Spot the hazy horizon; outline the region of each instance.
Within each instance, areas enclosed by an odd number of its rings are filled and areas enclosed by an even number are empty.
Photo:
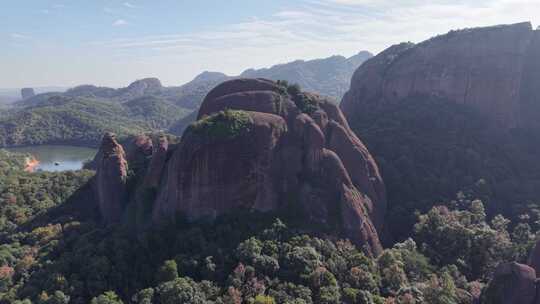
[[[0,37],[6,43],[0,50],[0,88],[10,88],[56,86],[67,87],[83,84],[117,87],[125,86],[134,80],[149,77],[157,77],[167,86],[183,84],[205,70],[235,75],[248,68],[262,68],[299,59],[307,60],[335,55],[351,56],[365,49],[375,54],[391,45],[405,41],[418,42],[453,29],[531,21],[534,27],[538,22],[540,6],[532,0],[453,1],[445,0],[428,1],[408,0],[389,1],[361,0],[280,0],[264,3],[242,0],[226,3],[208,0],[179,2],[171,0],[155,1],[134,0],[130,1],[97,0],[90,3],[76,3],[64,0],[44,0],[39,3],[24,1],[6,1],[0,13]]]
[[[36,93],[40,93],[56,91],[64,91],[73,87],[83,85],[93,85],[93,83],[80,83],[70,86],[65,86],[50,84],[52,85],[38,86],[31,86],[9,87],[0,87],[0,96],[4,93],[16,93],[18,97],[19,93],[20,94],[19,90],[25,88],[30,88],[34,89]],[[300,58],[286,62],[278,63],[274,65],[268,66],[263,66],[258,68],[260,69],[271,68],[277,66],[285,64],[289,64],[295,62],[299,60],[304,61],[329,59],[334,56],[344,56],[340,54],[335,54],[325,57],[308,59]],[[203,70],[193,76],[193,77],[182,83],[177,83],[168,85],[164,84],[162,85],[169,86],[181,86],[186,84],[193,80],[200,75],[207,72],[213,73],[224,73],[222,71]],[[125,87],[130,84],[136,81],[146,78],[160,78],[158,77],[149,76],[147,77],[139,78],[129,81],[126,85],[118,86],[106,86],[104,87],[116,88],[120,88]],[[365,52],[372,53],[366,50],[362,50],[355,54],[348,56],[344,58],[350,59],[350,58]],[[240,74],[252,68],[249,68],[236,74],[229,74],[225,73],[228,76],[233,77],[240,76]]]

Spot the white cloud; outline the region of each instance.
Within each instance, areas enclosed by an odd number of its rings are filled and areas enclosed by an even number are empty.
[[[122,4],[126,7],[131,8],[135,8],[138,7],[134,5],[129,2],[125,2]]]
[[[153,75],[159,75],[164,82],[177,84],[188,80],[202,70],[216,70],[231,74],[237,74],[249,67],[263,67],[292,60],[318,58],[339,54],[350,56],[361,50],[379,52],[393,44],[408,41],[418,42],[453,29],[526,21],[539,22],[540,8],[536,0],[332,0],[303,0],[296,4],[290,4],[267,18],[255,18],[207,30],[188,33],[120,39],[91,43],[94,47],[119,58],[119,62],[140,62],[142,57]]]
[[[116,26],[124,26],[129,24],[126,20],[122,19],[118,19],[111,25]]]
[[[188,81],[203,70],[215,70],[233,75],[252,67],[258,68],[293,60],[319,58],[338,54],[349,56],[361,50],[367,50],[376,53],[396,43],[407,41],[419,42],[435,35],[445,33],[452,29],[527,21],[540,22],[540,6],[537,0],[297,0],[288,2],[270,16],[249,19],[215,27],[205,26],[204,30],[181,32],[165,25],[159,28],[160,32],[170,29],[167,35],[134,36],[127,38],[93,42],[84,46],[92,49],[93,62],[86,67],[86,72],[73,68],[74,75],[80,75],[79,79],[69,80],[76,82],[97,83],[113,85],[124,85],[137,78],[143,78],[149,75],[156,75],[166,84],[178,84]],[[123,0],[118,2],[104,1],[104,12],[111,14],[115,26],[127,25],[129,21],[138,23],[145,21],[126,14],[127,10],[124,1],[134,4],[143,3],[132,0]],[[13,36],[10,42],[26,44],[25,40],[16,40]]]
[[[10,36],[12,39],[21,40],[26,40],[31,38],[30,36],[18,33],[11,33]]]
[[[171,48],[179,49],[184,45],[189,48],[205,46],[240,49],[244,47],[259,47],[263,53],[273,53],[272,49],[280,48],[285,45],[291,48],[300,47],[307,54],[303,57],[312,57],[325,50],[333,50],[337,53],[352,53],[356,50],[366,49],[379,51],[395,43],[406,41],[418,42],[434,35],[445,33],[452,29],[495,24],[527,21],[540,14],[540,6],[536,4],[536,0],[480,0],[476,1],[454,0],[436,0],[432,1],[404,0],[304,0],[301,5],[281,10],[268,19],[255,19],[226,26],[219,29],[181,35],[171,35],[167,37],[143,37],[138,39],[123,41],[111,41],[110,45],[120,48],[142,48],[146,47],[164,50]],[[302,47],[307,44],[318,48],[314,49]],[[120,25],[126,24],[124,20],[119,20]]]

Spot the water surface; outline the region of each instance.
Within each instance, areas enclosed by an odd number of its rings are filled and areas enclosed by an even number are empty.
[[[50,171],[52,172],[57,171],[78,170],[82,168],[84,162],[93,158],[97,151],[96,149],[83,147],[55,145],[36,145],[38,146],[19,147],[6,149],[9,151],[30,154],[39,161],[39,163],[34,170]]]

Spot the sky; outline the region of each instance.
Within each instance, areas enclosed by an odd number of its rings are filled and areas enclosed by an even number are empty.
[[[115,87],[122,87],[137,79],[156,76],[166,85],[179,85],[189,81],[202,71],[218,71],[234,76],[249,68],[261,68],[298,59],[312,59],[338,55],[351,56],[364,49],[376,53],[394,44],[406,41],[418,42],[454,29],[529,21],[536,27],[540,22],[540,0],[175,0],[0,0],[0,88],[10,88],[91,84]]]

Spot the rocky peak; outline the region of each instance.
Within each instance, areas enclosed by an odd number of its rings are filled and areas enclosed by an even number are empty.
[[[184,214],[189,219],[212,218],[239,209],[267,211],[296,206],[314,223],[338,227],[338,233],[349,238],[373,255],[382,251],[377,231],[382,231],[386,202],[384,186],[375,162],[363,144],[350,129],[340,109],[329,100],[318,95],[300,91],[298,87],[263,79],[236,79],[220,84],[208,94],[200,108],[197,121],[189,126],[183,135],[180,143],[172,149],[164,138],[159,139],[159,144],[154,146],[150,155],[138,152],[134,155],[146,155],[145,169],[139,170],[141,162],[133,160],[132,151],[149,150],[148,139],[137,137],[126,150],[130,169],[145,175],[142,184],[138,184],[136,193],[130,193],[129,208],[148,208],[139,202],[153,199],[151,220],[155,223],[166,222],[177,214]],[[98,170],[98,179],[107,167]],[[109,141],[104,141],[104,147],[110,146]],[[145,193],[145,199],[139,199]]]
[[[217,72],[204,71],[204,72],[196,76],[191,82],[206,82],[221,81],[230,77],[223,73]]]
[[[123,213],[124,207],[127,202],[127,186],[126,188],[128,167],[127,166],[126,155],[123,148],[117,141],[115,134],[111,133],[106,133],[102,140],[101,146],[98,152],[95,160],[96,172],[94,179],[94,186],[100,212],[106,223],[110,224],[120,221]]]
[[[347,57],[347,62],[355,66],[359,66],[367,60],[373,57],[374,56],[371,52],[367,51],[360,51],[359,53],[355,55],[348,58]]]
[[[35,93],[33,88],[22,88],[21,91],[21,95],[22,99],[27,99],[31,97],[35,96]]]
[[[132,82],[125,90],[132,95],[137,96],[142,96],[161,91],[163,87],[159,79],[155,78],[145,78]]]
[[[318,95],[302,92],[295,87],[263,79],[235,79],[219,85],[208,94],[199,111],[199,120],[185,132],[181,146],[171,159],[171,164],[179,168],[168,175],[169,190],[160,194],[154,214],[156,218],[167,216],[170,206],[178,206],[194,215],[222,214],[233,207],[241,207],[265,210],[280,208],[292,197],[307,210],[307,216],[313,221],[322,223],[339,222],[348,237],[376,253],[381,249],[376,228],[382,228],[382,222],[377,219],[385,213],[385,190],[375,162],[365,147],[351,130],[338,107],[330,101]],[[200,136],[192,136],[193,132],[204,126],[210,129],[202,134],[214,133],[224,115],[230,115],[236,127],[243,126],[235,137],[225,141],[200,143]],[[250,161],[231,159],[228,155],[242,155]],[[342,213],[336,216],[331,215],[339,209]],[[364,169],[350,169],[359,167]]]
[[[115,134],[111,132],[108,132],[103,136],[100,148],[100,152],[105,156],[103,157],[109,157],[110,155],[117,154],[123,154],[123,149],[119,143],[118,142]]]

